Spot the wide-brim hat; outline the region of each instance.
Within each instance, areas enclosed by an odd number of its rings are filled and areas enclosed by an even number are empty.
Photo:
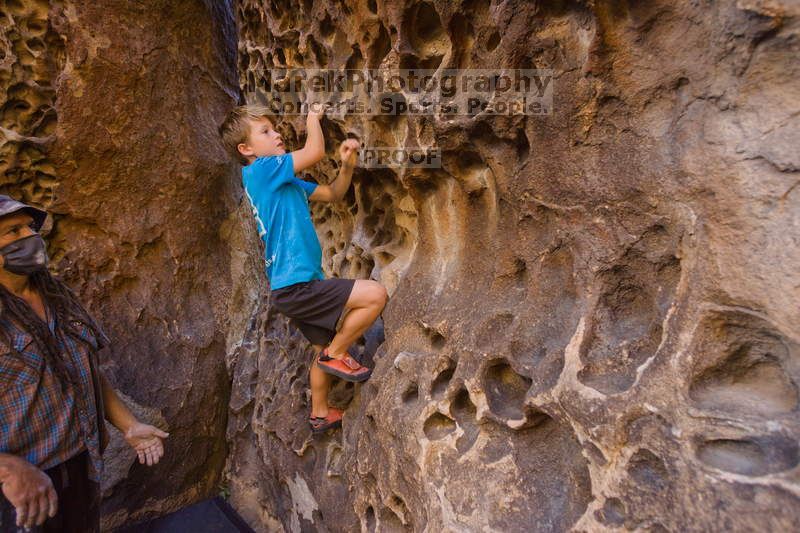
[[[0,195],[0,218],[17,212],[22,211],[30,215],[34,220],[33,229],[38,232],[41,228],[45,221],[47,216],[47,212],[37,208],[18,201],[6,195]]]

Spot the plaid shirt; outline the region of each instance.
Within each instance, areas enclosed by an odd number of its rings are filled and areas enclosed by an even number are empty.
[[[0,319],[0,328],[10,333],[9,338],[14,340],[11,348],[0,338],[0,385],[3,391],[0,397],[0,452],[17,455],[43,470],[64,462],[85,449],[89,451],[90,460],[89,477],[98,483],[102,472],[101,441],[103,406],[97,371],[96,351],[110,342],[101,330],[100,339],[96,339],[87,325],[73,320],[72,326],[79,334],[62,330],[57,332],[55,317],[49,316],[49,329],[57,334],[58,343],[72,372],[78,379],[80,390],[76,391],[69,383],[63,387],[30,334],[7,320]]]

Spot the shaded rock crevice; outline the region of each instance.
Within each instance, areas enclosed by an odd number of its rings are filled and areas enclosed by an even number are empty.
[[[114,346],[100,355],[103,369],[136,416],[169,432],[164,459],[152,469],[141,465],[116,430],[105,457],[107,467],[103,482],[103,527],[107,529],[161,515],[217,493],[228,448],[225,438],[230,388],[224,360],[246,325],[247,308],[254,296],[243,272],[257,269],[257,261],[242,256],[251,252],[251,242],[236,210],[238,190],[235,167],[229,163],[214,133],[236,94],[236,28],[230,4],[214,2],[78,2],[54,0],[8,1],[0,5],[0,168],[3,174],[2,192],[47,209],[52,216],[44,230],[52,267],[77,293],[111,338]]]

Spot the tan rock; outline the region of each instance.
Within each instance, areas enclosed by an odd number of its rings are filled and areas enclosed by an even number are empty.
[[[230,416],[228,476],[233,501],[257,529],[268,530],[278,518],[286,530],[379,531],[595,531],[616,528],[645,531],[792,530],[799,527],[797,382],[800,376],[798,151],[798,11],[792,2],[504,2],[266,3],[242,0],[238,3],[240,84],[251,99],[268,89],[269,69],[280,67],[552,68],[554,96],[552,116],[374,116],[331,114],[323,121],[330,152],[351,131],[369,146],[439,146],[443,152],[442,170],[358,169],[352,194],[343,205],[313,207],[328,275],[380,279],[390,288],[391,300],[383,315],[386,341],[377,349],[373,378],[353,391],[341,430],[313,441],[305,424],[308,351],[303,338],[274,313],[263,311],[233,369],[235,406]],[[287,144],[303,140],[303,121],[295,116],[282,125]],[[326,161],[312,175],[323,183],[333,178],[336,169]]]

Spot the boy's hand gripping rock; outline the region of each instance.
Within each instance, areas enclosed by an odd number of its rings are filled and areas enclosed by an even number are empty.
[[[339,150],[339,154],[343,164],[349,166],[355,166],[357,160],[358,150],[360,144],[357,139],[350,138],[341,143]]]

